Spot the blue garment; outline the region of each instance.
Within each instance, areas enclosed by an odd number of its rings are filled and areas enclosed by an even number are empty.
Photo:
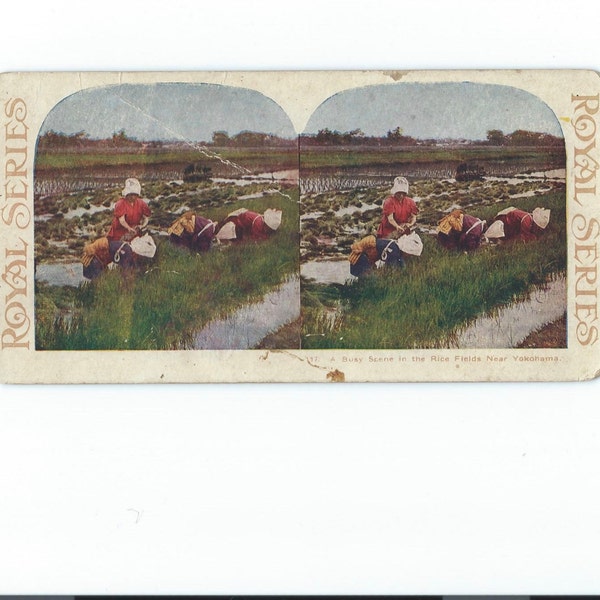
[[[111,241],[109,244],[109,251],[114,263],[118,264],[121,268],[131,268],[134,264],[133,252],[130,245],[121,241]]]
[[[386,267],[404,267],[405,263],[403,259],[403,254],[395,240],[381,239],[377,239],[376,244],[377,252],[380,259],[384,262]]]
[[[383,239],[376,239],[377,259],[384,262],[385,267],[400,268],[404,267],[405,263],[402,252],[399,248],[395,240]],[[374,267],[374,263],[370,261],[366,253],[362,253],[356,263],[350,265],[350,271],[353,276],[360,277],[366,274]]]
[[[83,276],[88,279],[92,280],[99,276],[102,272],[104,270],[104,266],[100,260],[94,255],[89,265],[83,267]]]

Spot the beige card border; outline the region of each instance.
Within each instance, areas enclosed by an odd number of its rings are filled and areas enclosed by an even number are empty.
[[[598,239],[600,235],[600,209],[597,185],[600,78],[595,71],[548,70],[485,71],[361,71],[106,73],[12,73],[0,75],[0,102],[2,106],[0,134],[0,277],[0,379],[9,383],[295,382],[356,381],[540,381],[589,379],[600,374],[600,343],[598,339]],[[534,94],[555,112],[565,136],[567,162],[568,326],[568,348],[543,350],[325,350],[151,351],[34,351],[33,242],[33,167],[36,137],[46,115],[62,98],[81,90],[102,85],[157,82],[213,83],[255,89],[278,103],[288,114],[298,133],[302,131],[313,111],[332,94],[359,86],[405,82],[466,82],[510,85]],[[24,177],[6,176],[15,167],[6,165],[13,159],[24,160]],[[16,281],[13,274],[25,274],[25,279]]]

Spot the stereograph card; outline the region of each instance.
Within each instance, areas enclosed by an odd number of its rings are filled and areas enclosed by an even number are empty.
[[[600,80],[594,71],[404,71],[115,73],[11,73],[0,75],[0,337],[1,380],[8,383],[530,381],[591,379],[600,372],[598,290],[600,228],[598,128],[600,117]]]

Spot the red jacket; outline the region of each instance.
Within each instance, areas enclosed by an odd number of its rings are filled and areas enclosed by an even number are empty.
[[[506,214],[497,216],[495,220],[501,220],[504,224],[505,239],[510,239],[519,238],[525,241],[535,240],[538,229],[533,220],[533,216],[529,213],[520,209],[516,209]]]
[[[150,216],[151,212],[146,202],[139,197],[132,203],[121,197],[115,205],[114,211],[114,215],[110,230],[107,234],[108,240],[115,241],[120,240],[128,231],[123,227],[119,221],[120,217],[124,216],[129,226],[134,228],[141,223],[143,216]]]
[[[265,223],[262,215],[253,211],[247,210],[237,215],[228,217],[220,226],[220,229],[226,222],[233,222],[235,226],[237,240],[248,238],[256,240],[265,240],[273,231]]]
[[[384,202],[382,207],[383,215],[377,233],[377,238],[387,238],[396,232],[395,228],[389,221],[388,217],[392,214],[397,224],[407,223],[413,215],[417,215],[419,211],[413,199],[406,196],[402,200],[398,200],[395,196],[389,196]]]

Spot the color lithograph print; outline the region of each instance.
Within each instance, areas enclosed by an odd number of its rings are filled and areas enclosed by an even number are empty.
[[[414,381],[587,379],[598,373],[597,245],[600,228],[596,181],[599,84],[597,73],[582,71],[374,72],[4,74],[0,80],[2,100],[2,272],[0,318],[2,380],[9,382]]]

